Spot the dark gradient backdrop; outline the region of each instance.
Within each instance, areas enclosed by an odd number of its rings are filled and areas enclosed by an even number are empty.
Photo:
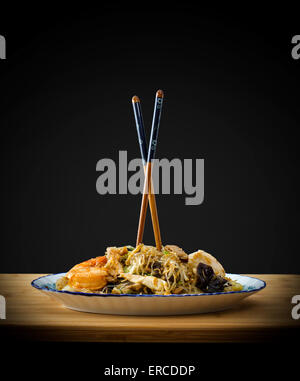
[[[103,253],[106,246],[135,243],[141,196],[98,195],[95,186],[97,177],[96,164],[102,157],[117,159],[119,150],[128,150],[129,160],[140,156],[130,98],[135,94],[140,96],[147,129],[149,133],[155,91],[160,87],[166,92],[156,158],[205,158],[205,202],[199,206],[185,206],[183,195],[158,195],[157,199],[163,242],[177,244],[189,251],[201,248],[215,255],[229,272],[254,273],[298,273],[300,268],[298,248],[298,148],[300,63],[291,58],[292,36],[300,33],[293,10],[272,9],[265,13],[258,9],[239,8],[225,14],[221,9],[207,10],[188,7],[152,10],[141,12],[117,8],[71,9],[64,11],[53,5],[51,9],[44,4],[41,8],[18,8],[0,13],[0,33],[7,39],[7,61],[0,60],[1,190],[1,213],[2,227],[0,272],[32,272],[47,273],[64,271],[77,262]],[[145,238],[146,243],[153,244],[151,221],[148,217]]]

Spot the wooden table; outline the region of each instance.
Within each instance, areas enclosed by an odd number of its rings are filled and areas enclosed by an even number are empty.
[[[267,287],[258,293],[244,300],[234,309],[216,313],[194,315],[153,317],[147,316],[121,316],[93,314],[73,311],[66,309],[50,298],[31,287],[30,282],[43,274],[1,274],[0,279],[0,294],[5,296],[7,308],[6,320],[0,320],[0,336],[11,338],[48,341],[99,341],[122,342],[227,342],[264,341],[294,337],[300,333],[300,319],[294,320],[291,315],[292,307],[291,298],[295,295],[300,295],[300,275],[252,275],[267,281]]]

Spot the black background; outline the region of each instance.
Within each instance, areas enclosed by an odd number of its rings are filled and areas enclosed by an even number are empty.
[[[0,33],[7,38],[7,59],[0,61],[1,190],[2,230],[0,272],[48,273],[65,271],[79,261],[102,254],[107,246],[135,244],[141,195],[99,195],[96,191],[96,163],[103,158],[118,159],[118,150],[127,150],[129,160],[140,156],[130,98],[136,94],[141,98],[146,130],[150,130],[155,90],[161,88],[166,92],[156,158],[205,158],[205,200],[201,206],[185,206],[184,195],[157,195],[157,201],[163,242],[177,244],[189,252],[201,248],[216,256],[230,273],[299,273],[300,257],[297,250],[298,232],[298,141],[296,133],[300,120],[299,102],[300,62],[291,58],[292,36],[300,33],[295,8],[262,10],[259,6],[247,7],[204,9],[186,5],[165,9],[157,4],[147,10],[115,6],[62,9],[61,5],[43,3],[39,6],[5,10],[0,13]],[[154,244],[149,215],[145,233],[145,243]]]
[[[0,33],[7,39],[7,60],[0,60],[1,205],[1,241],[0,272],[50,273],[64,271],[77,262],[103,253],[106,246],[135,243],[141,196],[99,196],[96,192],[96,162],[103,158],[117,159],[119,150],[128,150],[129,160],[140,156],[130,98],[136,93],[140,96],[147,129],[149,131],[155,91],[161,87],[166,94],[161,122],[157,158],[205,158],[205,202],[199,206],[184,206],[184,195],[158,195],[157,199],[163,242],[178,244],[188,251],[202,248],[214,254],[224,265],[227,271],[246,273],[299,273],[300,261],[297,249],[298,237],[298,147],[300,62],[291,58],[291,37],[300,33],[297,10],[293,3],[263,9],[262,3],[229,7],[195,7],[190,5],[165,7],[160,3],[152,3],[147,10],[141,10],[142,5],[111,6],[65,5],[53,2],[0,5]],[[95,374],[101,379],[105,367],[112,364],[133,367],[150,364],[196,364],[203,377],[226,378],[246,373],[254,377],[268,371],[268,376],[283,368],[286,376],[295,368],[297,353],[290,344],[299,342],[296,333],[288,344],[276,337],[273,344],[249,344],[239,345],[175,344],[65,343],[16,343],[10,336],[3,347],[3,365],[12,361],[10,375],[28,370],[35,376],[43,364],[43,372],[57,377],[58,368],[65,374]],[[151,221],[148,217],[144,241],[153,243]]]

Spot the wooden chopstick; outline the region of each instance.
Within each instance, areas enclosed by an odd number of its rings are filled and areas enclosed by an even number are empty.
[[[155,157],[159,127],[162,107],[164,95],[162,90],[158,90],[156,93],[153,117],[152,124],[151,134],[148,151],[145,174],[145,179],[142,199],[139,222],[136,245],[142,243],[145,223],[146,214],[147,210],[148,200],[150,205],[152,220],[154,235],[155,235],[156,247],[160,251],[162,247],[158,217],[155,199],[155,196],[153,192],[152,177],[152,161]]]
[[[156,246],[161,248],[161,238],[156,202],[154,190],[151,173],[152,173],[151,168],[149,173],[148,171],[150,190],[148,193],[148,196],[145,201],[145,205],[143,207],[143,211],[145,207],[145,214],[144,218],[141,222],[141,230],[138,231],[137,246],[143,240],[143,236],[145,220],[147,211],[148,199],[149,201],[154,235],[156,243]],[[137,96],[133,96],[132,101],[136,125],[141,155],[143,162],[145,175],[146,174],[147,162],[147,157],[148,151],[146,138],[145,134],[144,125],[141,108],[140,100]]]

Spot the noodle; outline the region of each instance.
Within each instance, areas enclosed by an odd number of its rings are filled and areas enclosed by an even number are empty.
[[[226,277],[222,266],[212,255],[200,250],[189,255],[177,246],[173,245],[164,246],[161,251],[154,247],[141,244],[134,248],[130,246],[116,247],[108,247],[104,256],[89,260],[73,267],[66,276],[57,282],[57,289],[64,290],[70,290],[99,293],[114,294],[157,294],[161,295],[178,294],[198,294],[203,293],[237,291],[241,290],[242,286]],[[95,289],[98,279],[91,277],[92,270],[101,277],[101,289]],[[89,287],[87,282],[93,282],[93,287]],[[102,269],[96,271],[94,267]]]

